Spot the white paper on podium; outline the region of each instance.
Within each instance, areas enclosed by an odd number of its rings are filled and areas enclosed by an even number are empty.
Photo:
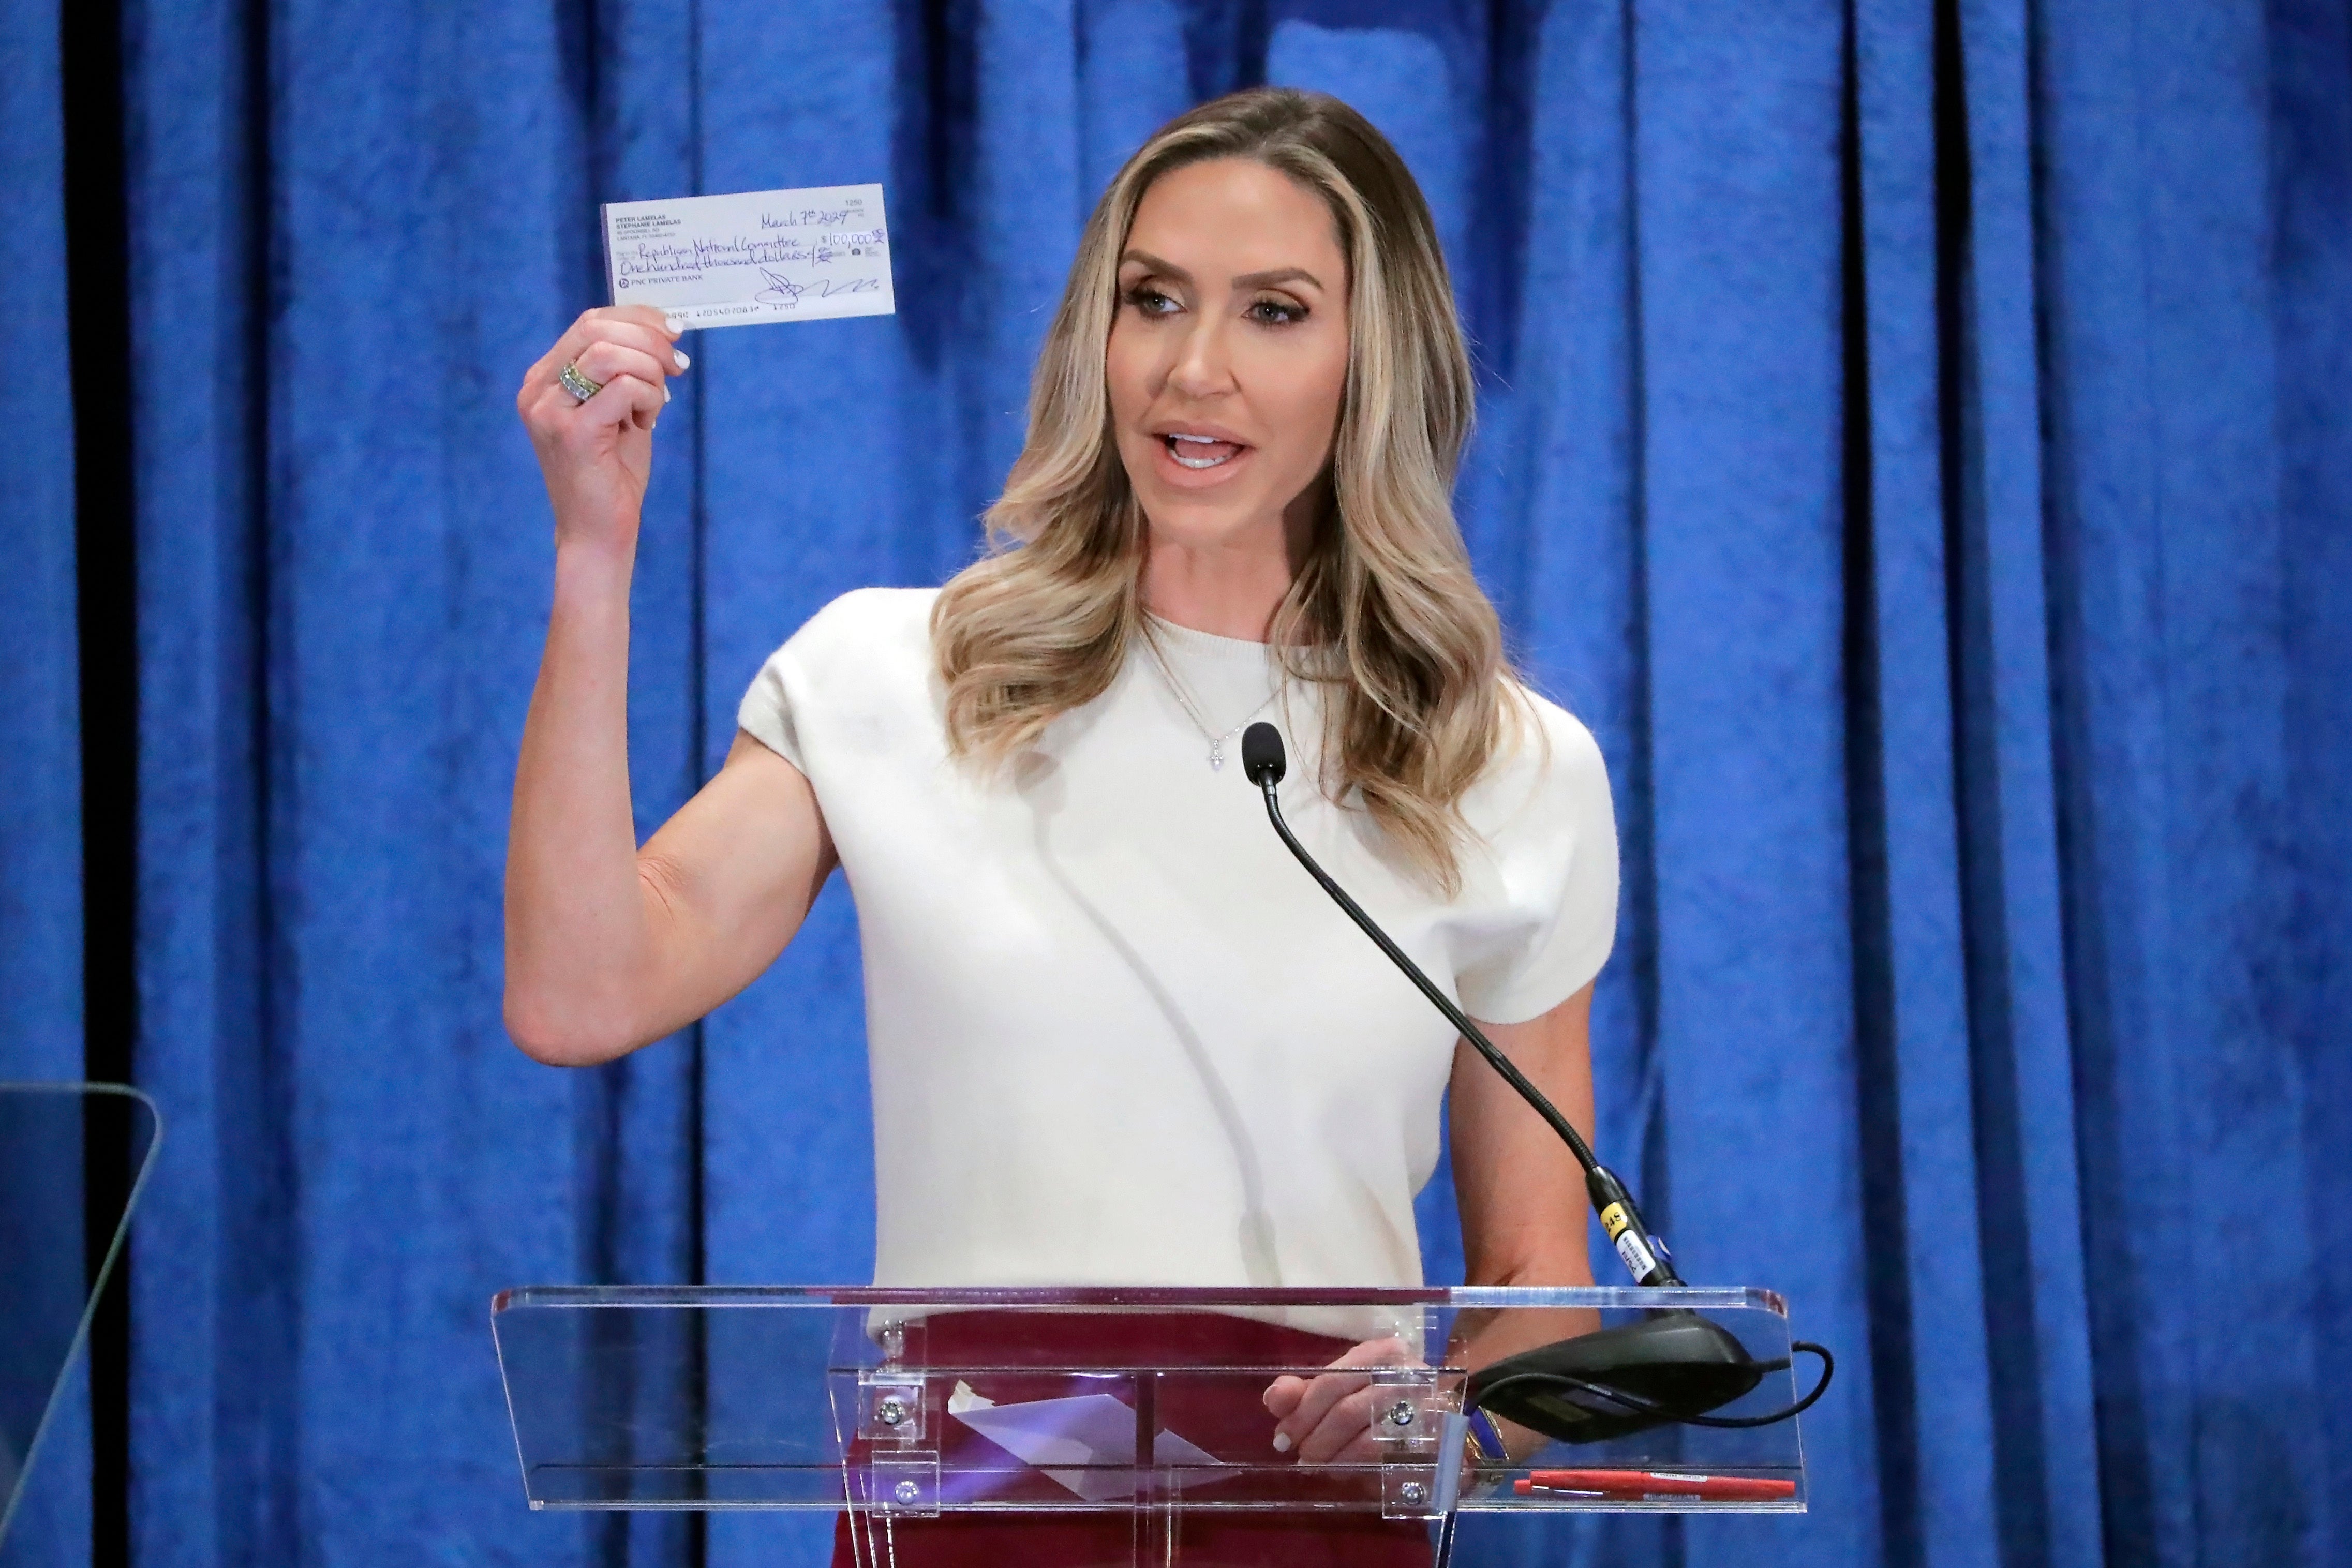
[[[999,1406],[986,1399],[960,1381],[948,1402],[950,1415],[1087,1501],[1104,1501],[1132,1494],[1136,1448],[1136,1411],[1108,1392]],[[1153,1436],[1151,1461],[1156,1465],[1221,1468],[1223,1463],[1173,1432],[1162,1430]],[[1108,1469],[1058,1469],[1074,1466],[1111,1467]]]
[[[612,303],[653,305],[691,329],[895,313],[895,303],[882,186],[865,184],[606,204],[602,213]]]

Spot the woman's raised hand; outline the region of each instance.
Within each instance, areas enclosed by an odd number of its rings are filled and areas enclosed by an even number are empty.
[[[670,395],[667,378],[686,371],[689,359],[675,347],[680,331],[653,307],[627,306],[593,308],[582,314],[526,375],[516,402],[539,458],[555,516],[558,542],[591,542],[625,550],[633,549],[645,490],[649,477],[655,422]],[[583,403],[566,389],[561,375],[566,366],[602,388]]]

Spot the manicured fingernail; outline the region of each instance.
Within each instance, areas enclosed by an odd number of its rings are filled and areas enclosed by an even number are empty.
[[[1287,1434],[1277,1431],[1273,1440],[1273,1448],[1279,1453],[1289,1452],[1293,1442]]]
[[[666,316],[664,321],[665,329],[674,335],[682,334],[686,328],[686,323],[680,319]]]
[[[665,404],[671,400],[672,394],[670,389],[665,386],[664,391]]]
[[[682,371],[688,369],[691,362],[689,356],[681,350],[673,350],[673,359],[677,369]]]

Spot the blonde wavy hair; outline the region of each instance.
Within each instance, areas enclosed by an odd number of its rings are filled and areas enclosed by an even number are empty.
[[[1503,742],[1519,688],[1505,658],[1497,615],[1474,578],[1449,497],[1475,407],[1472,374],[1434,224],[1410,171],[1379,131],[1337,98],[1294,89],[1257,89],[1211,100],[1164,126],[1123,167],[1093,211],[1034,372],[1024,447],[985,518],[990,551],[944,586],[930,620],[951,752],[991,768],[1030,747],[1052,719],[1104,694],[1147,627],[1139,588],[1147,526],[1115,444],[1105,368],[1121,254],[1145,191],[1166,172],[1211,159],[1250,159],[1287,175],[1324,199],[1336,224],[1350,279],[1347,383],[1312,541],[1269,631],[1277,658],[1291,679],[1325,687],[1322,789],[1330,800],[1363,809],[1417,871],[1451,897],[1460,889],[1461,800]]]

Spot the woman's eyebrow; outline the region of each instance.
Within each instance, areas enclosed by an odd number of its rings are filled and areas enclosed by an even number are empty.
[[[1236,289],[1254,289],[1296,281],[1302,281],[1318,289],[1324,287],[1312,273],[1302,267],[1286,267],[1239,276],[1233,280]]]
[[[1152,275],[1164,277],[1180,283],[1189,284],[1193,281],[1191,275],[1183,269],[1150,253],[1130,249],[1121,256],[1121,265],[1137,264],[1145,267]]]
[[[1265,287],[1286,283],[1302,281],[1319,290],[1325,287],[1308,269],[1294,266],[1273,268],[1239,276],[1232,281],[1236,291]],[[1177,283],[1189,285],[1196,281],[1188,271],[1153,254],[1131,248],[1121,256],[1121,266],[1139,265],[1147,268],[1151,275],[1164,277]]]

